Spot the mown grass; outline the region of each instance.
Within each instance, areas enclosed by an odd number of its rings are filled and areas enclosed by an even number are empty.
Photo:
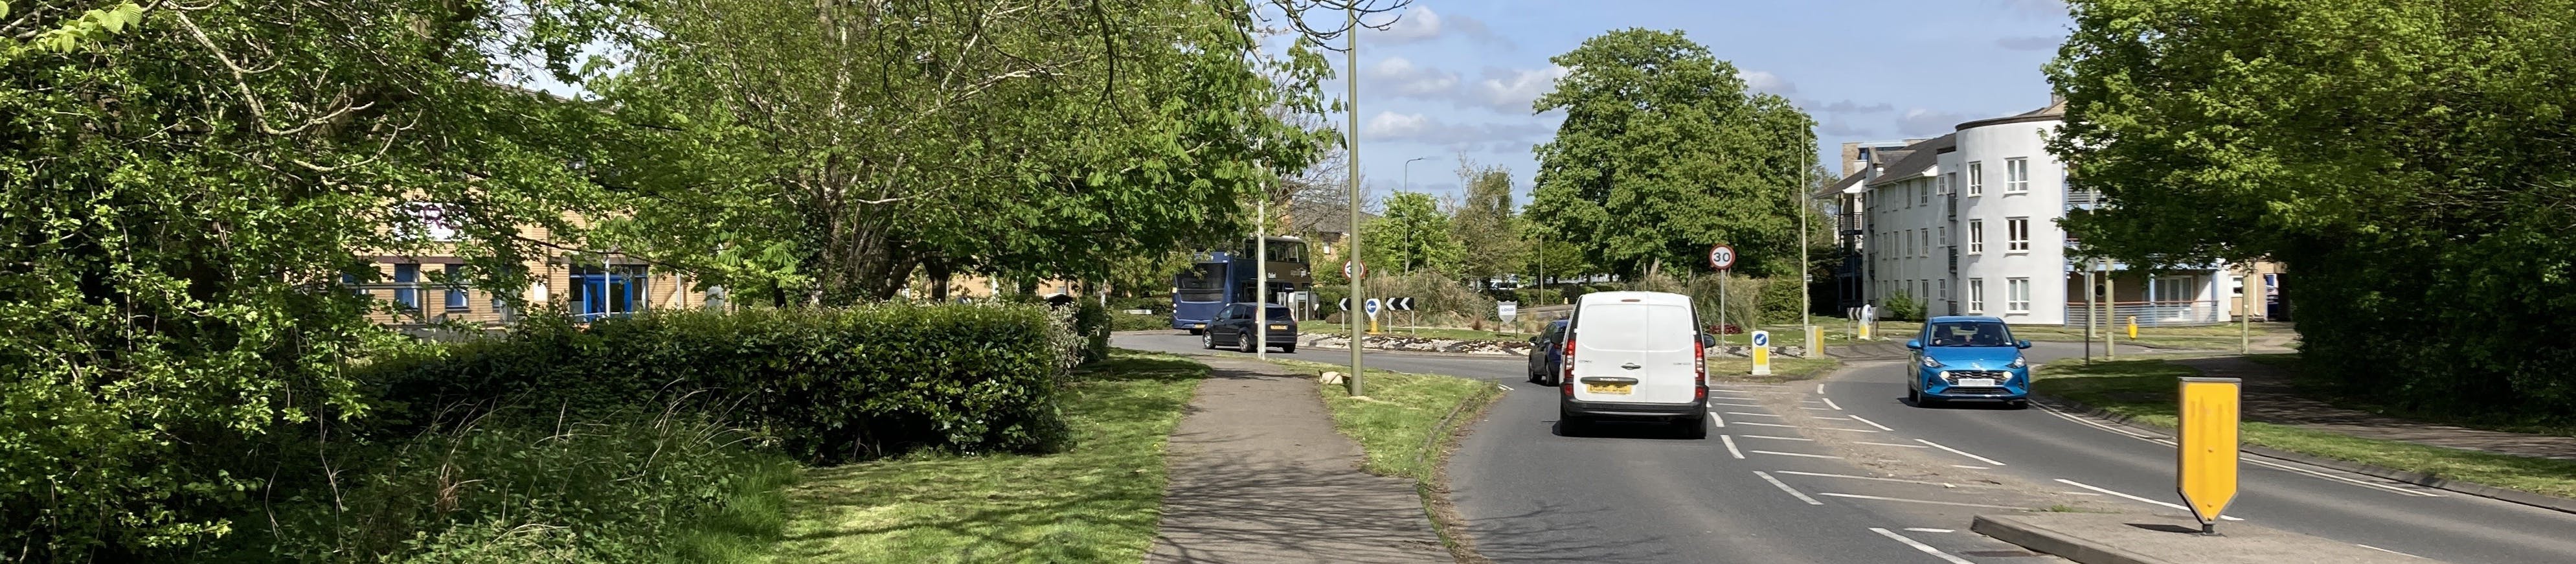
[[[1709,359],[1707,363],[1708,376],[1712,380],[1747,382],[1785,382],[1811,379],[1828,373],[1841,363],[1831,357],[1810,359],[1773,355],[1772,360],[1772,374],[1763,376],[1751,376],[1752,360],[1748,358],[1720,357]]]
[[[2512,456],[2350,436],[2290,426],[2247,421],[2240,429],[2244,443],[2534,493],[2567,497],[2576,495],[2576,461]],[[2107,362],[2051,364],[2043,367],[2034,384],[2036,392],[2062,397],[2143,423],[2170,429],[2176,425],[2178,377],[2199,375],[2196,370],[2157,359]]]
[[[2576,426],[2559,423],[2534,422],[2487,416],[2465,416],[2393,406],[2380,401],[2343,394],[2335,382],[2322,377],[2306,374],[2299,353],[2247,355],[2249,361],[2270,366],[2287,373],[2301,395],[2329,403],[2342,408],[2437,424],[2494,431],[2576,437]]]
[[[1442,423],[1453,411],[1463,413],[1477,408],[1499,392],[1493,384],[1459,377],[1369,370],[1363,382],[1366,400],[1347,396],[1342,384],[1319,385],[1318,392],[1328,406],[1337,430],[1358,442],[1367,455],[1363,469],[1373,474],[1427,480],[1435,474],[1441,461],[1435,436],[1443,436],[1464,422],[1464,416]],[[1348,368],[1314,362],[1280,361],[1288,365],[1319,372]]]
[[[774,553],[774,562],[1134,562],[1142,560],[1156,528],[1165,484],[1164,444],[1208,367],[1177,356],[1120,350],[1105,362],[1083,369],[1063,391],[1062,411],[1076,438],[1070,451],[1055,454],[966,456],[929,454],[808,471],[804,483],[788,492],[786,536]]]
[[[2238,350],[2247,333],[2257,344],[2268,338],[2296,337],[2294,326],[2288,323],[2261,322],[2252,324],[2250,328],[2241,328],[2236,324],[2186,326],[2140,327],[2137,339],[2128,338],[2125,325],[2114,327],[2117,342],[2161,348],[2228,350]],[[2082,341],[2086,339],[2085,327],[2078,326],[2015,325],[2011,329],[2017,339],[2045,341]],[[1919,334],[1922,323],[1908,321],[1881,321],[1877,330],[1876,337],[1900,342]],[[1829,332],[1847,331],[1847,325],[1828,325]],[[2093,339],[2106,338],[2097,333]]]

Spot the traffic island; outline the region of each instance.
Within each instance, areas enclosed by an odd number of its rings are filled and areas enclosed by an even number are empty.
[[[1981,515],[1974,518],[1972,531],[2037,552],[2058,556],[2082,564],[2420,564],[2436,561],[2362,546],[2237,522],[2219,523],[2216,535],[2202,535],[2200,523],[2189,516],[2079,513],[2051,513],[2047,514]]]

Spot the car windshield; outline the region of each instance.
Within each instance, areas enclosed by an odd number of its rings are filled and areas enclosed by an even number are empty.
[[[1927,332],[1929,338],[1924,346],[1943,347],[1995,347],[2014,346],[2006,324],[1993,321],[1951,321],[1933,323]]]
[[[1293,320],[1291,309],[1281,306],[1272,306],[1267,308],[1267,319],[1275,321],[1288,320]]]

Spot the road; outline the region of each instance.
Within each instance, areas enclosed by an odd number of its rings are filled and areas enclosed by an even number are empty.
[[[1650,425],[1607,425],[1594,436],[1566,436],[1556,425],[1556,390],[1522,382],[1523,359],[1373,352],[1366,353],[1371,368],[1472,377],[1513,388],[1468,435],[1449,465],[1452,495],[1477,552],[1499,562],[1582,561],[1614,562],[2025,563],[2056,561],[1965,531],[1972,515],[2021,509],[2105,511],[2186,515],[2173,504],[2172,446],[2135,437],[2097,421],[2038,408],[2019,410],[1972,407],[1921,409],[1902,403],[1901,362],[1862,359],[1823,381],[1780,385],[1713,385],[1710,438],[1692,441]],[[2466,564],[2576,561],[2576,516],[2249,455],[2242,491],[2229,513],[2255,523],[2376,548]],[[1174,333],[1120,335],[1119,347],[1202,354],[1194,337]],[[2082,357],[2081,344],[2042,342],[2028,352],[2038,364]],[[1322,362],[1347,362],[1346,349],[1307,349],[1286,357]]]

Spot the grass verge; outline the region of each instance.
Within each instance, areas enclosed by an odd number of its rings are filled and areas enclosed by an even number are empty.
[[[2356,437],[2283,425],[2247,421],[2241,428],[2241,438],[2248,444],[2546,495],[2576,498],[2576,461],[2521,457]],[[2046,365],[2034,383],[2037,392],[2071,400],[2143,423],[2169,429],[2176,425],[2176,377],[2200,375],[2193,369],[2157,360],[2099,362],[2088,366],[2074,363]]]
[[[1071,450],[1058,454],[968,456],[928,454],[807,471],[804,483],[788,492],[786,536],[774,552],[775,561],[918,562],[1133,562],[1142,560],[1157,526],[1165,478],[1165,442],[1208,368],[1182,357],[1120,350],[1108,361],[1082,369],[1063,392],[1062,410],[1076,438]]]
[[[1447,496],[1445,464],[1460,432],[1501,394],[1493,384],[1459,377],[1369,370],[1364,381],[1366,401],[1346,395],[1340,385],[1319,385],[1318,390],[1338,431],[1360,443],[1365,454],[1364,470],[1373,474],[1415,479],[1425,510],[1445,547],[1461,562],[1485,562],[1475,552],[1470,541],[1458,532],[1465,522]],[[1339,366],[1301,361],[1277,361],[1282,364],[1322,372]]]
[[[1831,357],[1811,359],[1779,356],[1772,357],[1772,374],[1763,376],[1751,375],[1752,362],[1750,358],[1719,357],[1708,359],[1707,368],[1711,381],[1723,381],[1773,383],[1812,379],[1830,372],[1841,363]]]

